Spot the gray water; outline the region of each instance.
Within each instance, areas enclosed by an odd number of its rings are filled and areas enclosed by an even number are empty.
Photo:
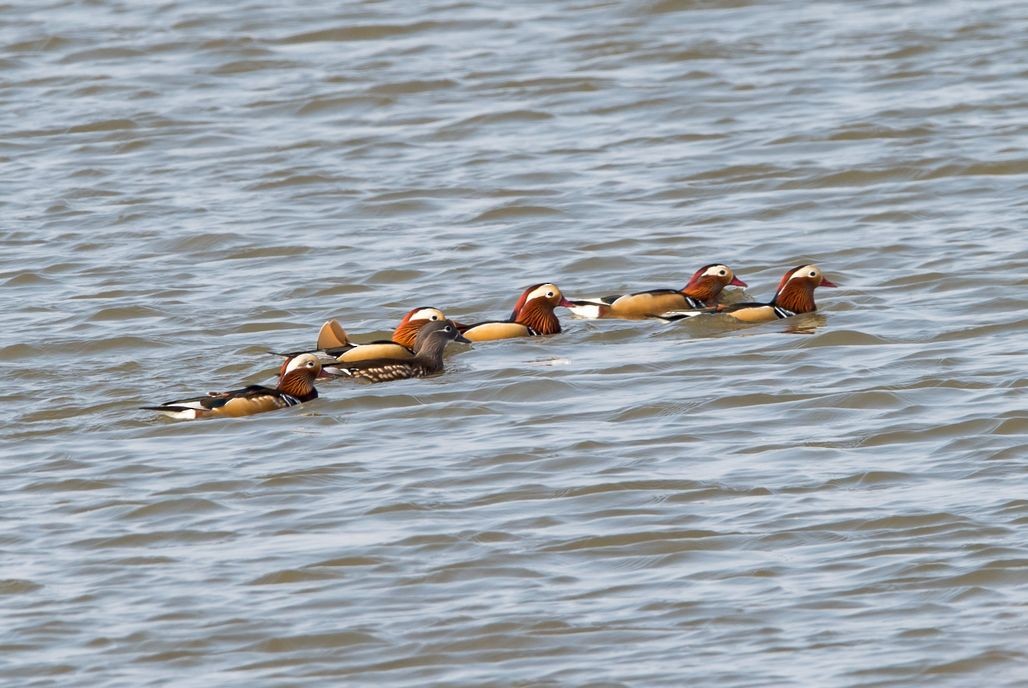
[[[1028,12],[1022,2],[580,2],[156,3],[0,3],[0,269],[5,418],[0,449],[0,679],[11,686],[305,685],[1028,686],[1028,466],[1025,356],[1028,180]],[[680,323],[563,320],[563,335],[454,348],[442,377],[374,386],[323,381],[319,401],[238,421],[171,422],[136,406],[273,379],[278,361],[264,351],[310,345],[322,321],[335,316],[357,339],[386,336],[408,308],[434,304],[461,321],[506,316],[524,286],[552,279],[571,297],[681,285],[700,265],[727,262],[751,287],[731,298],[768,299],[786,268],[815,261],[840,288],[817,290],[818,314],[747,327],[714,318]]]

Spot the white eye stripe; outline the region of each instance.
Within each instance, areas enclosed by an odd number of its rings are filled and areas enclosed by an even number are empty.
[[[423,308],[413,313],[410,318],[412,320],[422,320],[437,321],[445,317],[439,309],[431,308]]]
[[[283,372],[283,375],[296,370],[307,368],[314,369],[316,366],[320,366],[320,362],[312,354],[304,354],[291,359]]]
[[[816,278],[820,277],[820,270],[815,266],[805,266],[796,270],[790,275],[789,279],[800,278]]]
[[[559,291],[555,285],[551,284],[545,284],[540,286],[528,294],[526,301],[541,297],[550,298],[554,298]]]

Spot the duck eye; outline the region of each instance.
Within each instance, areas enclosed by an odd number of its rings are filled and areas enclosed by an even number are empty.
[[[547,292],[547,297],[552,297],[554,296],[554,292],[550,291]]]
[[[438,316],[436,315],[432,315],[431,318],[432,321],[434,321],[438,320]]]
[[[720,270],[718,274],[721,276],[725,276],[727,273],[724,269]]]
[[[811,271],[809,274],[810,277],[816,277],[817,273],[815,271]]]
[[[452,328],[450,326],[446,326],[443,331],[450,332],[452,331]]]

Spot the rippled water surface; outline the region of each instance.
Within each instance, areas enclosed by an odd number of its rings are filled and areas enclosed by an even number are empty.
[[[0,3],[0,269],[5,418],[0,469],[0,680],[13,686],[308,685],[1028,686],[1028,413],[1026,399],[1028,312],[1028,13],[1023,2],[557,2],[172,2]],[[147,403],[272,379],[278,361],[264,351],[309,345],[327,317],[366,338],[385,336],[408,308],[434,304],[462,321],[505,316],[525,285],[553,279],[572,297],[681,285],[698,266],[725,261],[751,286],[738,298],[769,299],[785,268],[816,261],[840,288],[818,290],[819,313],[757,327],[700,319],[678,323],[564,320],[563,335],[454,348],[444,376],[377,386],[322,382],[322,398],[295,409],[234,421],[172,422],[135,409]]]

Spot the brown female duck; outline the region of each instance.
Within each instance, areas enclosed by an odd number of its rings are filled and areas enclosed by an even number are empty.
[[[413,346],[416,336],[421,327],[430,322],[436,322],[447,319],[445,315],[440,309],[432,307],[419,307],[407,312],[393,333],[392,340],[379,340],[367,343],[358,343],[351,341],[340,323],[334,319],[323,324],[318,336],[315,350],[275,353],[286,358],[282,365],[282,371],[292,358],[302,353],[312,353],[318,356],[324,366],[338,361],[347,363],[365,360],[392,359],[404,360],[414,358]]]
[[[449,320],[430,322],[421,328],[416,338],[413,358],[405,360],[389,359],[363,360],[343,365],[336,364],[326,367],[326,373],[374,383],[434,375],[443,372],[443,352],[447,344],[452,341],[469,343],[469,340],[461,336],[455,323]]]

